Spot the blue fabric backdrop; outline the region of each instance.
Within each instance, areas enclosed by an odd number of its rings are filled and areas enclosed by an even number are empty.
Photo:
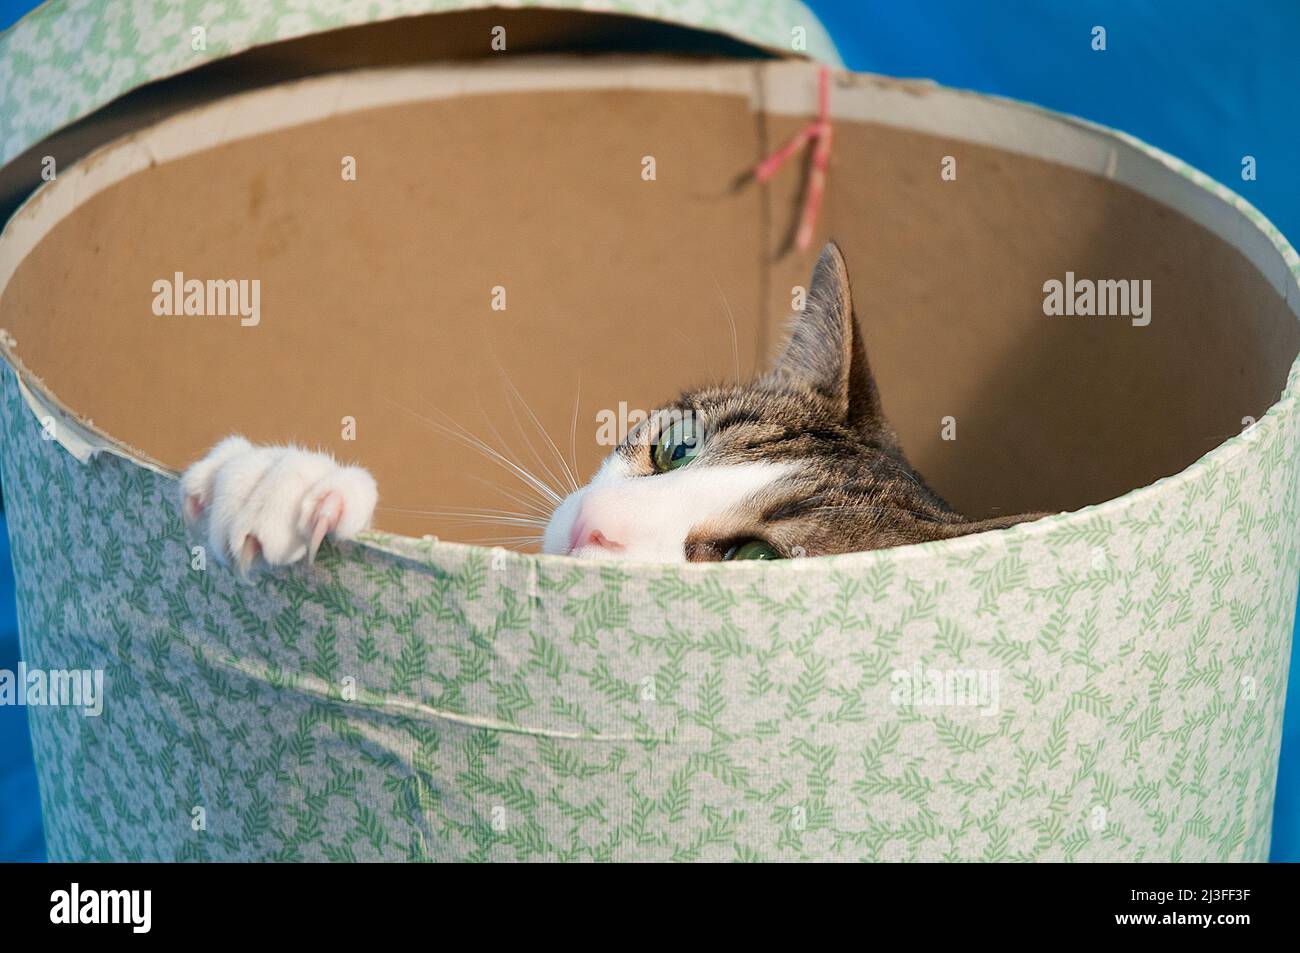
[[[1239,191],[1265,212],[1295,242],[1300,242],[1300,193],[1293,178],[1300,164],[1300,4],[1293,0],[1251,0],[1230,4],[1217,0],[1027,0],[1017,3],[970,0],[811,0],[810,5],[826,24],[850,68],[902,76],[930,77],[946,84],[1016,97],[1123,129],[1169,151]],[[39,816],[24,709],[0,707],[0,860],[43,858]],[[1289,696],[1274,828],[1273,859],[1300,861],[1300,689],[1293,682]],[[14,668],[18,656],[7,530],[0,542],[0,668]],[[7,26],[36,4],[0,0],[0,29]],[[1255,155],[1259,178],[1249,183],[1239,177],[1243,155]],[[1091,29],[1099,24],[1107,29],[1107,51],[1095,52],[1090,48]]]

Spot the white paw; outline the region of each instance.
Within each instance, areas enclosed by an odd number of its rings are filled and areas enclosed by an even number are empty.
[[[208,454],[185,471],[180,480],[183,513],[188,525],[203,525],[210,552],[220,561],[234,560],[245,575],[259,555],[268,565],[277,566],[314,558],[322,539],[348,540],[369,526],[377,501],[377,485],[369,472],[359,467],[339,465],[331,456],[290,447],[258,447],[235,435],[218,443]]]

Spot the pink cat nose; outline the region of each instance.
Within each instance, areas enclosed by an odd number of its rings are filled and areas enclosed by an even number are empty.
[[[594,526],[587,513],[580,512],[571,529],[569,552],[572,553],[581,548],[592,546],[614,551],[623,549],[623,544],[609,537],[604,531]]]

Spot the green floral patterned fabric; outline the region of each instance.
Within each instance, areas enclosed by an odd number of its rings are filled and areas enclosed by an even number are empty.
[[[1104,506],[1016,529],[938,544],[813,561],[674,567],[607,566],[382,536],[249,585],[219,565],[196,571],[169,479],[104,453],[84,466],[42,433],[5,369],[3,472],[17,574],[24,657],[30,666],[104,668],[107,700],[100,718],[57,706],[30,709],[51,860],[673,859],[1264,860],[1267,852],[1300,548],[1300,437],[1293,395],[1250,433],[1184,473]],[[998,672],[999,698],[982,707],[897,703],[897,673],[920,669]]]
[[[820,22],[799,0],[372,0],[363,4],[350,0],[173,0],[163,3],[134,0],[49,0],[0,37],[0,166],[42,138],[137,87],[257,46],[340,28],[406,16],[490,7],[574,9],[588,12],[632,15],[718,32],[767,49],[780,50],[836,65],[842,61]],[[205,29],[205,49],[193,50],[192,29]],[[806,49],[792,49],[796,27]]]

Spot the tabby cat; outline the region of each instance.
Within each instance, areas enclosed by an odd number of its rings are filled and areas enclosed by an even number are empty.
[[[718,387],[687,393],[651,414],[610,454],[591,481],[562,500],[549,517],[542,538],[545,553],[587,558],[668,562],[790,558],[884,548],[999,529],[1044,515],[1036,513],[972,521],[951,509],[909,464],[883,412],[854,311],[846,266],[839,248],[832,242],[822,250],[812,274],[805,309],[795,316],[785,348],[769,371],[746,386]],[[313,559],[324,537],[347,541],[370,524],[378,496],[375,480],[363,468],[339,465],[330,456],[290,447],[257,447],[237,435],[221,442],[185,472],[180,482],[186,519],[204,525],[212,553],[235,560],[245,573],[257,559],[273,566]]]

